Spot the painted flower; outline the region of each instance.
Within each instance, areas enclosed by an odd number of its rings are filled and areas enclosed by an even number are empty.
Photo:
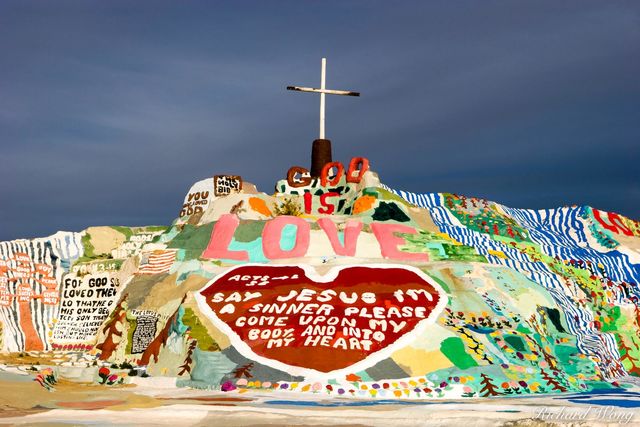
[[[109,376],[110,372],[110,369],[106,367],[101,367],[98,372],[99,375],[103,377],[105,377]]]
[[[463,391],[466,393],[469,393],[473,391],[471,387],[467,386],[463,387]]]
[[[517,382],[519,383],[518,384],[523,387],[527,387],[527,383],[525,381],[521,380]]]
[[[236,386],[230,381],[225,381],[221,386],[221,390],[225,392],[236,390]]]
[[[361,377],[355,374],[350,374],[346,376],[346,381],[353,382],[358,382],[362,381]]]
[[[241,378],[236,381],[236,385],[239,386],[247,386],[248,382],[246,378]]]

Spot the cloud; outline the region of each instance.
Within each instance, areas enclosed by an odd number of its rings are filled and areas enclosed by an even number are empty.
[[[640,7],[634,2],[601,2],[559,3],[550,1],[530,3],[339,2],[219,3],[112,2],[104,3],[60,2],[53,6],[37,2],[4,2],[0,7],[0,47],[4,55],[0,69],[0,143],[3,164],[0,170],[0,239],[47,234],[61,228],[80,230],[91,224],[136,225],[171,222],[190,183],[219,172],[240,174],[269,193],[291,164],[308,164],[310,144],[317,135],[318,98],[314,95],[286,92],[286,84],[318,85],[320,57],[329,57],[328,84],[332,88],[360,90],[362,98],[327,97],[327,130],[339,161],[365,154],[387,184],[419,192],[446,191],[484,197],[515,206],[537,208],[579,203],[640,217],[639,184],[633,161],[639,157],[640,56],[636,52],[640,37]]]

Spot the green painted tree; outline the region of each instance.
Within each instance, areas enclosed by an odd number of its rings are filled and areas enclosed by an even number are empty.
[[[640,367],[638,364],[638,359],[632,356],[631,353],[632,349],[625,342],[621,335],[619,335],[619,348],[625,352],[621,355],[620,362],[624,363],[625,361],[632,366],[627,369],[631,374],[636,376],[640,376]]]

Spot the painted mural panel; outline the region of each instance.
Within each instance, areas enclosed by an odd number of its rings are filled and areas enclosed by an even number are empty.
[[[136,322],[136,326],[132,336],[132,343],[131,354],[139,354],[144,352],[155,337],[156,333],[156,328],[158,321],[158,316],[154,313],[152,314],[138,314],[135,319]]]
[[[189,190],[185,196],[182,207],[178,216],[178,222],[186,222],[191,215],[203,213],[210,205],[210,203],[216,198],[214,180],[212,177],[196,182]]]
[[[239,193],[242,189],[242,177],[235,175],[216,175],[213,177],[214,183],[214,193],[217,197],[221,196],[225,196],[234,193]]]
[[[110,314],[119,296],[121,288],[119,278],[106,273],[79,276],[72,274],[65,275],[62,281],[62,295],[60,307],[52,337],[54,349],[75,344],[90,344],[94,341],[100,327]]]
[[[395,265],[377,265],[338,267],[320,276],[309,266],[266,266],[254,265],[234,268],[210,282],[199,294],[201,307],[210,309],[212,320],[231,336],[235,347],[248,357],[270,366],[296,374],[313,374],[337,375],[341,372],[359,370],[372,365],[388,356],[398,347],[420,334],[428,323],[432,323],[446,304],[446,296],[440,287],[417,269]]]
[[[0,243],[0,320],[3,324],[3,351],[40,350],[51,350],[50,336],[59,307],[61,278],[71,262],[82,255],[81,235],[77,233],[68,233],[60,232],[47,238],[28,240],[19,240]]]

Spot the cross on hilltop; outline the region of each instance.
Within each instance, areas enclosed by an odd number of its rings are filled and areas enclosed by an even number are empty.
[[[326,89],[326,58],[322,58],[321,67],[321,84],[320,88],[316,88],[295,86],[287,86],[287,90],[299,91],[304,92],[320,93],[320,113],[319,138],[313,142],[312,153],[311,176],[317,177],[326,163],[332,162],[331,145],[331,141],[325,138],[325,95],[360,96],[360,92]]]

